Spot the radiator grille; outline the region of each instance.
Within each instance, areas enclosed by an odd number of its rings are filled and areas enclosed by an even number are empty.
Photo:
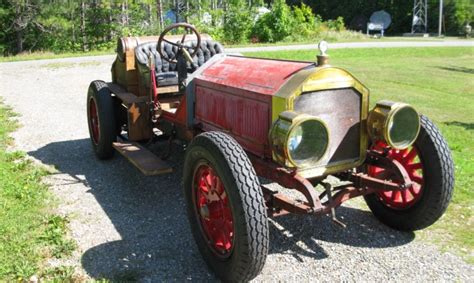
[[[360,135],[361,109],[361,94],[351,88],[328,90],[305,93],[296,98],[294,104],[294,111],[315,116],[323,120],[327,125],[329,129],[329,145],[327,153],[317,165],[320,166],[350,162],[360,158],[360,149],[361,139]]]

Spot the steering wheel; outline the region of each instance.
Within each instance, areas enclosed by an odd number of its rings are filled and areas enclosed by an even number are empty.
[[[176,59],[181,50],[185,57],[191,64],[193,62],[192,58],[195,56],[198,51],[201,44],[201,37],[194,26],[186,23],[178,23],[170,26],[163,30],[163,31],[160,35],[157,45],[157,50],[161,57],[163,59],[171,63],[177,63]],[[181,40],[174,43],[164,38],[171,31],[180,28],[184,28],[185,32],[182,36]],[[161,45],[162,45],[163,41],[171,45],[178,47],[178,52],[176,52],[172,58],[168,58],[167,56],[163,56]],[[187,35],[190,30],[197,38],[197,43],[196,47],[185,46],[184,43]]]

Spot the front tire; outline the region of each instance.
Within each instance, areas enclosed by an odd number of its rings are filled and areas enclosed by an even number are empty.
[[[451,199],[454,187],[454,166],[449,148],[437,127],[425,116],[420,117],[421,126],[419,135],[412,148],[402,151],[388,149],[389,158],[397,159],[405,168],[414,183],[413,189],[402,191],[396,191],[380,192],[365,196],[366,203],[377,218],[385,224],[397,230],[412,231],[422,229],[431,225],[443,215]],[[373,177],[381,176],[384,172],[379,167],[369,166],[368,173]]]
[[[206,132],[194,138],[187,151],[184,167],[184,191],[187,204],[189,220],[196,243],[205,261],[221,280],[233,282],[243,282],[251,280],[259,274],[264,265],[268,251],[269,239],[269,230],[265,204],[259,181],[248,157],[243,149],[232,137],[220,132]]]
[[[117,127],[116,122],[113,97],[105,82],[101,81],[92,81],[89,87],[87,98],[87,112],[89,131],[91,141],[94,152],[99,159],[109,159],[113,156],[114,152],[112,145],[116,140]]]

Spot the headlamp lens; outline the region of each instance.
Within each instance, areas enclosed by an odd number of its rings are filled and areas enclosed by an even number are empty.
[[[288,141],[287,145],[288,149],[288,153],[291,160],[296,166],[302,166],[314,164],[322,158],[326,152],[329,140],[329,135],[326,126],[320,120],[314,119],[307,119],[300,123],[299,123],[292,128],[288,136]]]
[[[394,113],[390,120],[388,124],[388,133],[390,141],[393,147],[398,148],[404,148],[408,146],[413,143],[417,136],[419,128],[419,117],[417,112],[411,107],[403,107]]]

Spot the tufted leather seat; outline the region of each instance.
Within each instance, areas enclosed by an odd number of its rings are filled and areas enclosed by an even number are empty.
[[[135,49],[135,56],[138,69],[141,77],[147,87],[149,87],[149,78],[148,61],[151,54],[153,56],[155,68],[157,85],[162,86],[166,86],[176,84],[178,83],[177,72],[177,65],[162,59],[156,48],[158,42],[149,42],[138,45]],[[220,43],[210,40],[201,40],[201,45],[193,59],[194,63],[198,66],[202,66],[206,62],[213,56],[220,53],[224,53],[224,49]],[[162,47],[163,55],[169,59],[174,57],[178,49],[176,46],[163,42]],[[184,44],[191,47],[196,47],[197,41],[189,41]]]
[[[196,54],[193,58],[194,63],[199,67],[206,63],[210,58],[217,54],[219,54],[224,53],[224,49],[222,45],[219,43],[215,41],[209,40],[203,40],[202,42],[201,40],[201,45]],[[188,41],[190,42],[186,42],[186,45],[194,48],[197,44],[197,41]]]

